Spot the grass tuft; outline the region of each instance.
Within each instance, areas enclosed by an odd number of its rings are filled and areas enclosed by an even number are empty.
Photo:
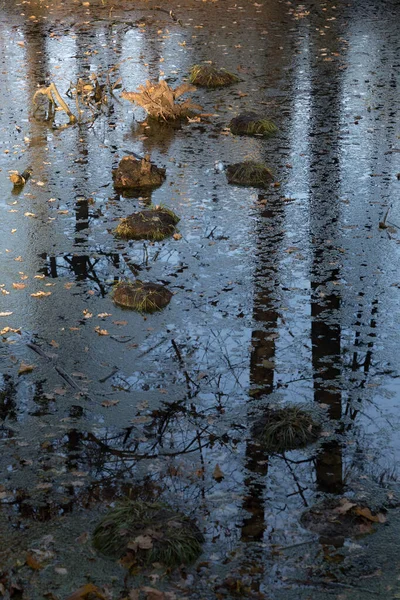
[[[303,447],[316,440],[320,432],[321,427],[301,405],[293,405],[282,408],[268,409],[263,417],[254,426],[253,431],[255,436],[262,447],[268,452],[281,452]]]
[[[114,233],[117,237],[128,240],[134,240],[145,239],[155,241],[160,241],[174,233],[176,224],[181,220],[172,210],[162,207],[154,207],[138,212],[132,214],[127,217],[122,219],[114,231]]]
[[[236,135],[244,135],[255,136],[257,135],[267,137],[274,135],[278,130],[277,126],[271,121],[253,112],[246,112],[248,113],[243,113],[232,119],[229,126],[232,133]]]
[[[198,65],[198,64],[191,67],[189,81],[193,84],[202,87],[211,88],[224,87],[240,81],[240,78],[225,69],[218,69],[209,65]]]
[[[246,161],[248,162],[236,163],[227,167],[226,171],[228,182],[231,184],[264,188],[268,187],[270,183],[274,180],[271,170],[261,163],[257,163],[253,161]]]
[[[114,303],[121,307],[138,311],[144,313],[152,313],[162,310],[170,301],[173,294],[164,286],[154,283],[145,283],[137,279],[135,282],[120,282],[114,287],[113,298]]]
[[[100,552],[111,557],[120,558],[129,553],[134,556],[135,563],[139,566],[146,566],[155,562],[159,562],[169,567],[174,567],[184,564],[189,564],[198,558],[202,551],[203,535],[193,521],[187,517],[174,511],[167,504],[146,502],[127,499],[118,504],[102,519],[95,529],[93,535],[93,545]]]

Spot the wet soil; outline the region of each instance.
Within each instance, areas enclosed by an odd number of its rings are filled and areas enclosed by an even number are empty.
[[[399,6],[390,1],[290,3],[276,0],[238,4],[216,1],[169,2],[166,12],[150,2],[72,1],[16,3],[0,0],[0,113],[1,265],[0,290],[0,594],[32,600],[66,597],[89,581],[117,600],[142,583],[191,600],[241,597],[279,600],[399,598],[398,569],[400,518],[397,506],[400,450],[399,326],[400,316],[399,97]],[[167,574],[160,568],[127,576],[123,566],[94,552],[90,538],[103,513],[139,486],[196,522],[205,538],[202,555],[195,565]],[[211,61],[240,76],[241,82],[225,89],[198,89],[192,96],[206,114],[171,127],[149,123],[142,109],[120,99],[118,87],[95,121],[70,126],[66,114],[56,111],[53,122],[33,118],[32,98],[38,86],[54,82],[74,112],[75,104],[65,95],[71,81],[88,80],[93,72],[131,92],[148,79],[165,78],[174,89],[188,78],[191,65]],[[268,406],[313,402],[327,416],[320,439],[313,446],[280,454],[265,454],[252,436],[252,426]],[[386,509],[386,520],[361,539],[344,536],[341,548],[333,536],[331,546],[301,525],[302,513],[329,497],[353,499],[374,511]],[[180,216],[180,237],[157,242],[117,240],[111,233],[121,219],[150,203],[170,208]],[[153,163],[167,169],[169,180],[151,194],[122,199],[113,189],[112,171],[125,154],[150,155]],[[168,286],[175,298],[163,311],[148,316],[114,306],[111,293],[117,281],[136,278]],[[228,185],[222,166],[245,160],[268,164],[277,181],[264,192]],[[228,127],[232,118],[255,109],[278,125],[278,134],[268,139],[232,136]],[[22,188],[14,190],[9,175],[32,167],[32,175]]]

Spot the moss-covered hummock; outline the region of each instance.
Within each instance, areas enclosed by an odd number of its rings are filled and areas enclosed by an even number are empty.
[[[95,529],[93,535],[93,545],[99,552],[114,558],[120,558],[127,554],[133,554],[136,565],[145,566],[157,562],[173,567],[183,564],[189,564],[198,558],[202,551],[203,536],[196,524],[189,518],[173,510],[168,505],[160,503],[152,503],[128,499],[121,502],[102,519]]]
[[[129,190],[147,188],[152,188],[160,186],[166,178],[166,170],[151,163],[148,156],[142,159],[138,159],[130,155],[122,158],[117,169],[113,170],[112,174],[114,182],[114,186],[117,191],[122,190]]]
[[[143,239],[159,241],[174,233],[176,224],[181,220],[171,210],[161,207],[157,207],[149,210],[145,210],[134,213],[122,219],[114,231],[114,233],[117,237],[128,240],[136,240]]]
[[[229,126],[232,133],[236,135],[243,135],[268,137],[275,134],[278,130],[277,126],[273,122],[254,112],[245,112],[232,119]]]
[[[247,162],[238,163],[227,166],[226,171],[227,179],[230,184],[245,186],[251,186],[261,188],[267,188],[274,178],[271,171],[271,170],[261,163],[257,163],[253,161],[245,161]]]
[[[211,88],[224,87],[240,81],[239,77],[224,69],[219,69],[210,65],[200,65],[196,64],[191,68],[189,81],[193,84],[202,87]]]
[[[173,294],[165,286],[158,284],[149,282],[145,283],[137,279],[135,282],[119,282],[114,289],[113,298],[114,303],[124,308],[135,310],[139,312],[150,313],[162,310],[169,304]]]
[[[321,428],[320,424],[316,422],[303,406],[292,405],[281,408],[268,408],[265,413],[253,427],[253,435],[257,440],[266,452],[277,453],[291,450],[303,447],[313,442],[318,438]]]

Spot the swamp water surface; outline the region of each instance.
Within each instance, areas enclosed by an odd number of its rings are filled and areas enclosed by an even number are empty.
[[[166,598],[362,599],[366,597],[399,598],[400,336],[400,226],[399,57],[399,5],[394,2],[245,2],[238,4],[230,1],[169,3],[167,12],[148,2],[0,2],[0,111],[1,265],[0,288],[1,369],[0,418],[0,596],[27,599],[64,599],[86,583],[96,584],[107,598],[121,599],[142,585],[171,593]],[[94,73],[104,80],[107,73],[131,92],[147,79],[166,78],[172,87],[184,81],[192,64],[209,60],[238,74],[243,81],[223,90],[198,89],[191,95],[209,116],[177,128],[140,125],[146,114],[120,98],[118,89],[95,122],[69,126],[65,113],[57,112],[53,123],[34,118],[32,98],[39,84],[54,82],[74,112],[74,101],[65,96],[70,83]],[[162,566],[129,575],[122,565],[93,551],[90,537],[100,518],[119,497],[143,494],[169,503],[195,520],[206,538],[199,562],[166,575]],[[315,443],[294,452],[266,453],[254,438],[254,427],[269,407],[301,404],[322,420],[322,433]],[[178,236],[159,242],[121,241],[111,234],[121,218],[149,204],[169,206],[180,218]],[[124,198],[114,192],[111,173],[122,157],[132,151],[167,169],[167,181],[149,196]],[[371,511],[363,522],[362,535],[306,528],[305,512],[327,498],[346,499]],[[146,316],[118,308],[111,300],[115,282],[137,278],[167,285],[174,297],[162,312]],[[228,185],[221,165],[245,160],[263,161],[273,170],[277,184],[264,191]],[[227,129],[230,119],[244,110],[262,111],[279,126],[279,134],[269,139],[235,137]],[[20,193],[13,193],[8,172],[32,167],[32,176]]]

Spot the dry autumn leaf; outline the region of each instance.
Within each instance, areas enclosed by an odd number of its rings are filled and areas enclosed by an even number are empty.
[[[29,365],[22,361],[19,368],[18,373],[18,375],[21,375],[32,372],[35,367],[35,365]]]
[[[95,330],[98,334],[99,335],[104,336],[108,336],[109,334],[107,330],[106,329],[102,329],[98,326],[94,328],[96,329]]]
[[[224,477],[224,474],[218,464],[217,464],[214,469],[213,473],[213,477],[217,482],[221,481]]]
[[[13,283],[12,286],[15,290],[16,289],[20,290],[25,288],[26,286],[26,284],[20,283]]]
[[[100,404],[104,407],[108,407],[106,408],[117,405],[119,402],[119,400],[108,400],[104,401]]]
[[[86,584],[77,590],[66,599],[67,600],[106,600],[106,598],[99,588],[92,584]]]
[[[0,312],[0,317],[6,317],[11,315],[14,313],[11,311],[3,311],[5,312]]]
[[[379,523],[385,523],[386,519],[385,515],[383,513],[379,513],[375,515],[372,514],[369,508],[365,507],[365,508],[357,506],[354,511],[357,515],[361,516],[372,522]]]
[[[26,559],[26,563],[31,569],[36,570],[40,570],[44,567],[30,554],[28,554]]]
[[[38,292],[29,294],[33,297],[46,297],[51,295],[53,293],[49,292],[40,291]]]

